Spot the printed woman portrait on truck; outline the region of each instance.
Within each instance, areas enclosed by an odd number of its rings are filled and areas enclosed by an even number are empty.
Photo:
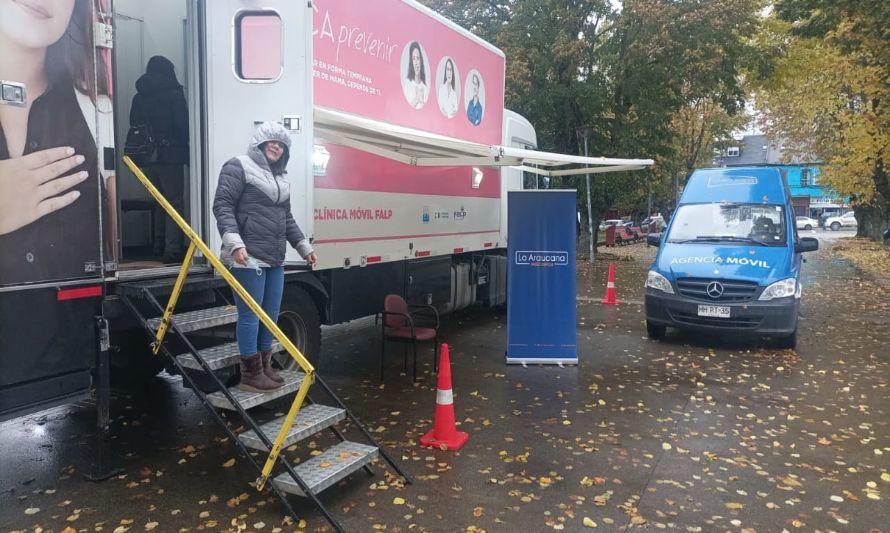
[[[409,104],[415,109],[421,109],[425,104],[428,98],[429,92],[426,74],[427,69],[426,64],[427,63],[421,45],[416,41],[412,41],[407,48],[407,54],[403,54],[406,68],[405,75],[402,81],[402,86],[405,97]]]
[[[1,0],[0,5],[0,79],[25,84],[24,105],[0,105],[0,250],[0,285],[75,278],[97,274],[100,257],[99,208],[106,183],[98,184],[99,152],[96,139],[96,109],[101,110],[100,127],[110,124],[111,106],[108,94],[108,76],[103,67],[96,73],[96,53],[93,44],[93,9],[90,0],[21,1]]]
[[[481,123],[483,116],[483,108],[481,90],[481,79],[477,71],[471,71],[468,76],[468,80],[469,90],[467,91],[469,95],[467,106],[467,118],[472,125],[477,126]]]
[[[459,96],[458,91],[459,83],[454,62],[449,56],[442,59],[444,63],[444,68],[440,67],[442,71],[441,76],[441,85],[438,86],[437,92],[438,104],[441,112],[448,118],[454,117],[458,111],[458,104]]]

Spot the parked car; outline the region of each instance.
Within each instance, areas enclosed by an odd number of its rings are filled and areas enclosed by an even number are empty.
[[[601,222],[599,228],[600,230],[604,230],[609,227],[612,226],[617,226],[623,224],[623,221],[619,219],[610,219]]]
[[[658,232],[662,231],[666,225],[664,218],[660,215],[655,215],[650,217],[643,220],[640,226],[647,227],[653,222],[657,225],[655,231]]]
[[[819,222],[816,220],[809,217],[803,216],[796,216],[796,226],[798,230],[812,230],[819,226]]]
[[[849,212],[843,215],[834,217],[830,217],[825,220],[825,228],[829,228],[834,231],[838,231],[842,228],[857,228],[858,224],[853,212]]]
[[[828,218],[840,216],[843,214],[841,211],[835,210],[828,210],[824,212],[819,216],[819,226],[827,229],[829,227],[824,223]]]

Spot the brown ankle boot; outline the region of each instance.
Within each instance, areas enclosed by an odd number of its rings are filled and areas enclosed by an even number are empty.
[[[272,350],[259,351],[261,356],[263,365],[263,370],[266,377],[279,384],[283,384],[285,380],[277,374],[271,363],[273,353]]]
[[[241,379],[238,388],[243,391],[254,392],[268,392],[280,388],[281,384],[271,380],[264,374],[262,356],[258,353],[248,357],[242,356],[240,361]]]

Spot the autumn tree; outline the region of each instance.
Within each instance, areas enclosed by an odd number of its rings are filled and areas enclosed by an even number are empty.
[[[890,176],[886,167],[890,140],[890,33],[890,4],[880,1],[867,1],[840,3],[820,0],[781,0],[776,7],[777,19],[763,28],[770,34],[762,40],[781,52],[771,71],[763,79],[758,94],[758,104],[762,106],[767,119],[766,130],[771,137],[784,139],[786,148],[792,156],[807,154],[826,162],[823,174],[826,183],[843,195],[851,197],[859,224],[859,234],[878,239],[883,228],[890,224]]]
[[[655,168],[643,171],[596,176],[591,190],[594,228],[605,211],[616,205],[633,208],[654,192],[662,199],[670,196],[675,169],[687,168],[689,159],[700,162],[713,145],[712,136],[721,136],[726,120],[709,120],[721,114],[735,116],[744,104],[740,73],[743,63],[752,57],[747,42],[756,29],[760,0],[627,0],[619,6],[608,0],[429,0],[425,3],[503,49],[507,57],[507,106],[528,118],[536,128],[540,149],[582,154],[586,143],[590,155],[613,157],[650,157],[658,161]],[[699,128],[681,141],[678,129],[687,108],[686,119],[699,112]],[[583,189],[583,177],[555,179],[555,186]],[[695,135],[705,135],[708,139],[694,142]]]

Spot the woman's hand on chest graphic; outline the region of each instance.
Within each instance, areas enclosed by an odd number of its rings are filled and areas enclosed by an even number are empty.
[[[70,205],[78,199],[80,192],[70,190],[86,179],[90,173],[86,171],[70,173],[70,171],[84,162],[84,157],[74,153],[74,149],[69,147],[59,147],[36,152],[23,156],[0,161],[0,235],[6,234],[21,228],[51,213]]]

